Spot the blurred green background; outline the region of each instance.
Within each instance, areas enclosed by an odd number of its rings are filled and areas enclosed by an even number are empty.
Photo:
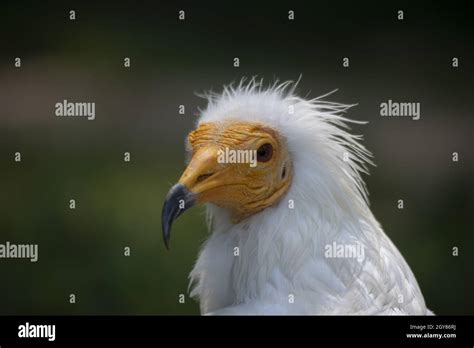
[[[194,93],[220,87],[244,76],[263,76],[267,81],[303,78],[297,91],[312,98],[338,88],[331,101],[360,104],[347,114],[353,119],[370,121],[368,125],[354,127],[354,133],[364,134],[366,146],[373,151],[377,165],[366,178],[374,213],[409,263],[424,294],[428,307],[438,314],[474,314],[473,238],[473,112],[473,17],[465,2],[383,2],[253,2],[173,2],[129,1],[92,3],[3,1],[0,12],[2,39],[0,43],[0,217],[0,243],[39,243],[39,261],[0,259],[0,314],[199,314],[198,304],[187,296],[188,276],[199,249],[207,234],[202,207],[186,212],[174,226],[171,252],[166,251],[161,240],[160,217],[164,196],[184,168],[184,137],[193,127],[199,109],[207,104]],[[56,118],[54,104],[64,101],[96,102],[96,120]],[[379,104],[389,100],[421,103],[421,120],[379,117]],[[455,56],[460,58],[460,68],[452,69],[450,59]],[[403,23],[395,19],[398,9],[406,11]],[[187,11],[184,23],[176,18],[180,9]],[[289,9],[295,10],[296,21],[286,20]],[[123,57],[131,57],[131,68],[123,68]],[[342,57],[350,57],[350,68],[342,68]],[[21,151],[22,163],[14,163],[14,152]],[[22,57],[22,68],[14,68],[14,58]],[[131,163],[123,162],[123,152],[131,152]],[[405,210],[397,210],[397,199],[404,199]],[[458,151],[461,161],[452,163],[451,154]],[[186,115],[178,115],[178,105],[186,105]],[[69,10],[76,10],[76,21],[69,21]],[[240,68],[233,68],[233,57],[240,57]],[[76,199],[76,210],[69,210],[69,199]],[[452,246],[459,247],[459,257],[452,257]],[[179,304],[178,295],[186,294],[186,304]],[[76,304],[69,304],[70,293],[76,294]],[[124,247],[131,247],[131,257],[124,256]]]

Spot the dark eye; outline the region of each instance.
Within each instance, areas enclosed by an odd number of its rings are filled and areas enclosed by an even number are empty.
[[[257,161],[261,162],[265,162],[269,161],[272,157],[273,153],[273,148],[271,144],[267,143],[259,147],[259,148],[257,151]]]

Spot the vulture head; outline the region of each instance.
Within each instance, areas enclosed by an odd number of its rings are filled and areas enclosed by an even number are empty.
[[[363,187],[358,171],[365,171],[369,153],[363,146],[356,142],[359,137],[350,135],[337,126],[347,127],[344,122],[363,123],[350,120],[337,115],[346,111],[350,106],[323,101],[321,97],[309,101],[293,96],[295,85],[290,82],[274,85],[268,89],[262,89],[262,83],[253,80],[245,86],[243,81],[238,87],[227,86],[222,96],[208,95],[209,107],[203,112],[195,130],[190,133],[186,140],[187,149],[190,160],[178,183],[172,187],[167,196],[162,213],[162,228],[165,245],[169,247],[172,223],[181,213],[197,204],[209,203],[227,209],[234,224],[279,203],[288,191],[293,181],[294,163],[297,167],[301,164],[301,171],[307,171],[310,163],[317,165],[312,176],[331,177],[335,169],[348,180],[356,179],[355,188],[359,190]],[[325,190],[332,179],[327,181]],[[325,161],[332,162],[324,166]]]

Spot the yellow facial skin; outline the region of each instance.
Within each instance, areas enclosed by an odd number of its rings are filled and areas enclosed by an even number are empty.
[[[201,125],[189,134],[188,138],[192,153],[192,158],[178,182],[183,185],[191,192],[197,195],[197,203],[204,203],[209,202],[230,210],[232,214],[232,221],[236,223],[276,203],[288,189],[292,178],[292,165],[285,141],[278,133],[261,124],[245,122],[229,122],[225,124],[206,123]],[[256,166],[252,168],[249,163],[219,163],[219,150],[224,151],[226,149],[235,151],[242,150],[258,151]]]

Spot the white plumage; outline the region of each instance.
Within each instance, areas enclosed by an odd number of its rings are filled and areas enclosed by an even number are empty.
[[[199,299],[202,314],[429,314],[415,277],[400,253],[383,231],[368,206],[366,189],[360,173],[367,173],[366,163],[370,163],[371,154],[358,141],[362,138],[347,133],[347,123],[356,122],[340,116],[352,106],[324,101],[321,97],[308,101],[295,95],[295,85],[289,82],[274,85],[266,89],[253,80],[235,87],[227,87],[222,94],[208,94],[208,108],[202,111],[199,123],[222,123],[229,119],[262,123],[274,129],[285,137],[294,166],[294,176],[289,190],[278,203],[234,225],[225,209],[209,204],[208,213],[211,235],[204,245],[190,277],[192,289],[191,295]],[[325,255],[326,247],[335,243],[342,245],[363,245],[364,258],[330,258]],[[294,204],[294,209],[289,208],[290,199]]]

